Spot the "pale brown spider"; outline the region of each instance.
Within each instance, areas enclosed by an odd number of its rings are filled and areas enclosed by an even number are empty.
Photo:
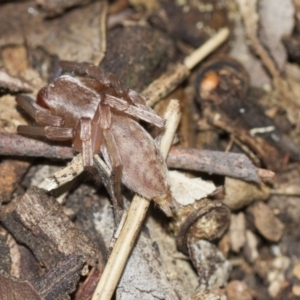
[[[81,63],[61,62],[62,69],[68,73],[57,78],[50,84],[39,91],[36,102],[24,95],[17,96],[17,103],[22,108],[35,120],[38,126],[18,126],[18,133],[33,136],[41,136],[56,141],[72,141],[73,148],[78,152],[82,152],[84,167],[94,167],[93,155],[100,153],[112,172],[113,181],[109,189],[111,194],[115,195],[118,203],[122,202],[119,186],[122,182],[130,189],[146,198],[155,200],[161,208],[169,216],[171,212],[172,202],[168,181],[167,168],[154,140],[146,130],[138,122],[138,118],[160,128],[164,127],[164,120],[148,107],[144,98],[131,89],[124,89],[118,79],[110,73],[107,77],[100,68],[87,63]],[[100,169],[99,165],[94,164],[96,168]]]

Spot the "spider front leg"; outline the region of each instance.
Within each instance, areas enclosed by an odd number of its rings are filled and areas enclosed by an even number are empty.
[[[107,78],[102,69],[96,66],[89,63],[79,63],[68,61],[60,61],[59,64],[59,75],[63,74],[64,73],[74,73],[74,75],[84,76],[87,75],[97,80],[103,85],[107,87],[111,86],[110,85],[110,80]]]
[[[22,95],[18,95],[16,99],[17,103],[29,116],[35,120],[37,124],[42,126],[25,126],[27,125],[18,126],[18,133],[20,134],[36,136],[45,137],[51,140],[62,141],[66,141],[72,139],[74,136],[74,132],[73,128],[63,127],[64,122],[63,118],[56,116],[52,115],[50,111],[41,107],[34,102],[30,97]]]
[[[41,126],[47,126],[62,127],[64,123],[64,122],[63,118],[51,114],[51,112],[37,105],[31,97],[23,95],[17,95],[16,100],[17,104],[32,118]]]
[[[112,201],[114,207],[115,219],[116,224],[119,224],[123,213],[123,198],[121,193],[122,173],[122,166],[121,159],[119,154],[117,145],[112,134],[109,129],[104,131],[104,143],[101,148],[101,151],[106,163],[106,164],[96,156],[94,162],[95,160],[95,166],[103,182],[111,197]]]
[[[106,162],[102,161],[97,154],[94,158],[95,166],[106,188],[109,193],[114,207],[115,223],[119,225],[123,212],[123,199],[121,193],[122,166],[117,146],[114,138],[111,133],[111,119],[112,117],[110,107],[100,102],[92,122],[92,138],[94,150],[94,153],[100,153],[100,149]]]
[[[93,165],[93,157],[92,134],[92,120],[89,118],[82,117],[84,118],[80,118],[78,126],[76,132],[76,134],[73,145],[75,150],[79,152],[81,151],[82,152],[83,162],[84,167],[92,167]]]

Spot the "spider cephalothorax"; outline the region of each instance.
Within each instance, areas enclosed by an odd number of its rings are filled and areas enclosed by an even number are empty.
[[[57,77],[52,83],[41,89],[38,94],[36,103],[27,96],[17,96],[17,102],[36,122],[38,126],[19,126],[18,133],[36,136],[43,136],[51,140],[60,141],[72,141],[73,148],[78,152],[82,152],[84,167],[92,167],[94,155],[100,153],[112,171],[117,185],[122,181],[126,186],[135,192],[149,199],[154,199],[166,213],[170,215],[170,209],[172,205],[168,182],[167,169],[164,161],[154,141],[148,132],[138,123],[138,118],[160,128],[164,127],[164,120],[157,115],[152,109],[147,106],[144,98],[131,89],[124,89],[118,79],[112,74],[106,76],[101,69],[93,65],[64,62],[61,66],[70,73]]]

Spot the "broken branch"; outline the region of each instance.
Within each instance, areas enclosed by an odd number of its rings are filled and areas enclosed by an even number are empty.
[[[234,153],[227,153],[216,151],[203,150],[188,148],[172,147],[167,158],[167,166],[170,168],[197,171],[212,174],[218,174],[226,176],[229,176],[247,181],[260,182],[260,177],[265,177],[257,174],[257,170],[250,160],[244,154]],[[74,153],[70,147],[62,146],[54,146],[42,141],[38,141],[15,134],[4,133],[0,133],[0,155],[7,156],[40,157],[63,159],[70,159],[74,157]],[[54,174],[57,180],[57,176]],[[80,154],[78,159],[80,159]]]

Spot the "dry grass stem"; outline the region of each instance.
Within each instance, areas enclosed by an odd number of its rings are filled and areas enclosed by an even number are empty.
[[[161,99],[166,96],[171,92],[190,75],[190,70],[203,60],[207,56],[220,46],[229,36],[229,28],[223,28],[215,35],[184,59],[183,64],[177,64],[166,73],[156,80],[151,83],[141,94],[146,98],[148,106],[152,106],[156,103]]]
[[[100,64],[104,58],[106,50],[107,43],[106,38],[107,27],[106,25],[107,21],[108,5],[107,1],[102,1],[101,4],[101,12],[99,33],[100,39],[100,49],[98,57],[96,58],[94,62],[96,65],[100,65]]]
[[[221,30],[206,42],[200,47],[194,51],[188,56],[184,59],[184,65],[190,70],[193,68],[207,56],[215,50],[228,38],[229,34],[229,29],[227,28],[222,28]]]
[[[150,201],[136,195],[133,200],[128,211],[128,214],[123,227],[113,249],[105,268],[99,283],[93,296],[92,300],[107,300],[111,298],[122,274],[130,253],[135,243],[137,237],[139,233],[149,206],[150,205]],[[172,100],[169,105],[166,113],[167,121],[165,131],[161,141],[161,151],[164,157],[166,157],[172,142],[181,117],[179,109],[179,102],[176,100]]]

